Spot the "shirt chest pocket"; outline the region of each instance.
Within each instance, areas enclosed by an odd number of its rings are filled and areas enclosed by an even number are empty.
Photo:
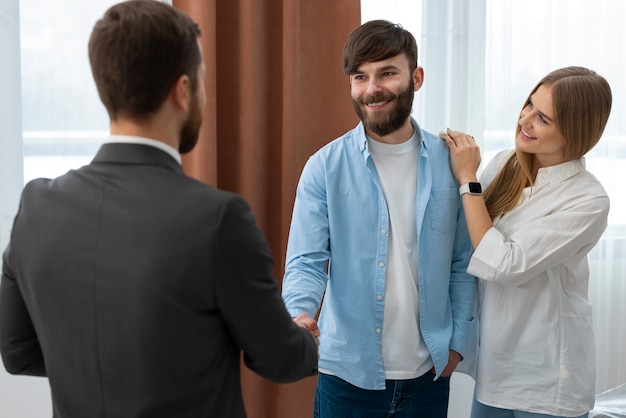
[[[456,226],[456,219],[459,201],[458,190],[455,186],[451,188],[433,189],[427,207],[427,214],[429,218],[430,226],[432,230],[443,233],[450,233]]]

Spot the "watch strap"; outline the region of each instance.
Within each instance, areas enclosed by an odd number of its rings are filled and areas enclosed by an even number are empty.
[[[462,197],[463,194],[480,195],[482,194],[482,188],[480,183],[478,182],[469,182],[464,184],[459,187],[459,193]]]

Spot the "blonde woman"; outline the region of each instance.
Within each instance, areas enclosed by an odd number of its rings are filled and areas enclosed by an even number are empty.
[[[587,255],[600,238],[607,224],[609,198],[599,181],[585,169],[584,155],[599,141],[610,113],[612,98],[610,87],[604,78],[586,68],[568,67],[553,71],[543,78],[531,92],[520,113],[515,140],[515,151],[501,152],[487,165],[478,184],[477,172],[480,162],[480,153],[472,135],[448,130],[439,134],[449,147],[454,174],[459,184],[470,237],[475,250],[468,267],[468,272],[482,279],[480,348],[478,356],[475,397],[472,418],[587,417],[594,404],[595,390],[595,355],[591,305],[588,300],[589,273]]]

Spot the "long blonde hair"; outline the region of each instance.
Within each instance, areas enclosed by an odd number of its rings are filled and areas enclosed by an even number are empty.
[[[579,159],[595,146],[603,133],[611,110],[612,96],[609,84],[603,77],[586,68],[580,67],[566,67],[551,72],[538,82],[527,98],[522,109],[530,103],[530,98],[542,84],[551,85],[555,126],[566,140],[565,161]],[[517,205],[525,187],[532,186],[533,181],[531,172],[535,155],[517,150],[508,160],[485,191],[485,200],[488,211],[492,219],[508,212]],[[518,136],[521,128],[518,123],[515,136]]]

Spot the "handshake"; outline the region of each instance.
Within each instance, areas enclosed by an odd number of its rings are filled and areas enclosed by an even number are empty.
[[[302,313],[297,316],[292,320],[300,327],[307,329],[313,337],[318,347],[319,343],[318,337],[320,336],[320,332],[316,320],[306,313]]]

